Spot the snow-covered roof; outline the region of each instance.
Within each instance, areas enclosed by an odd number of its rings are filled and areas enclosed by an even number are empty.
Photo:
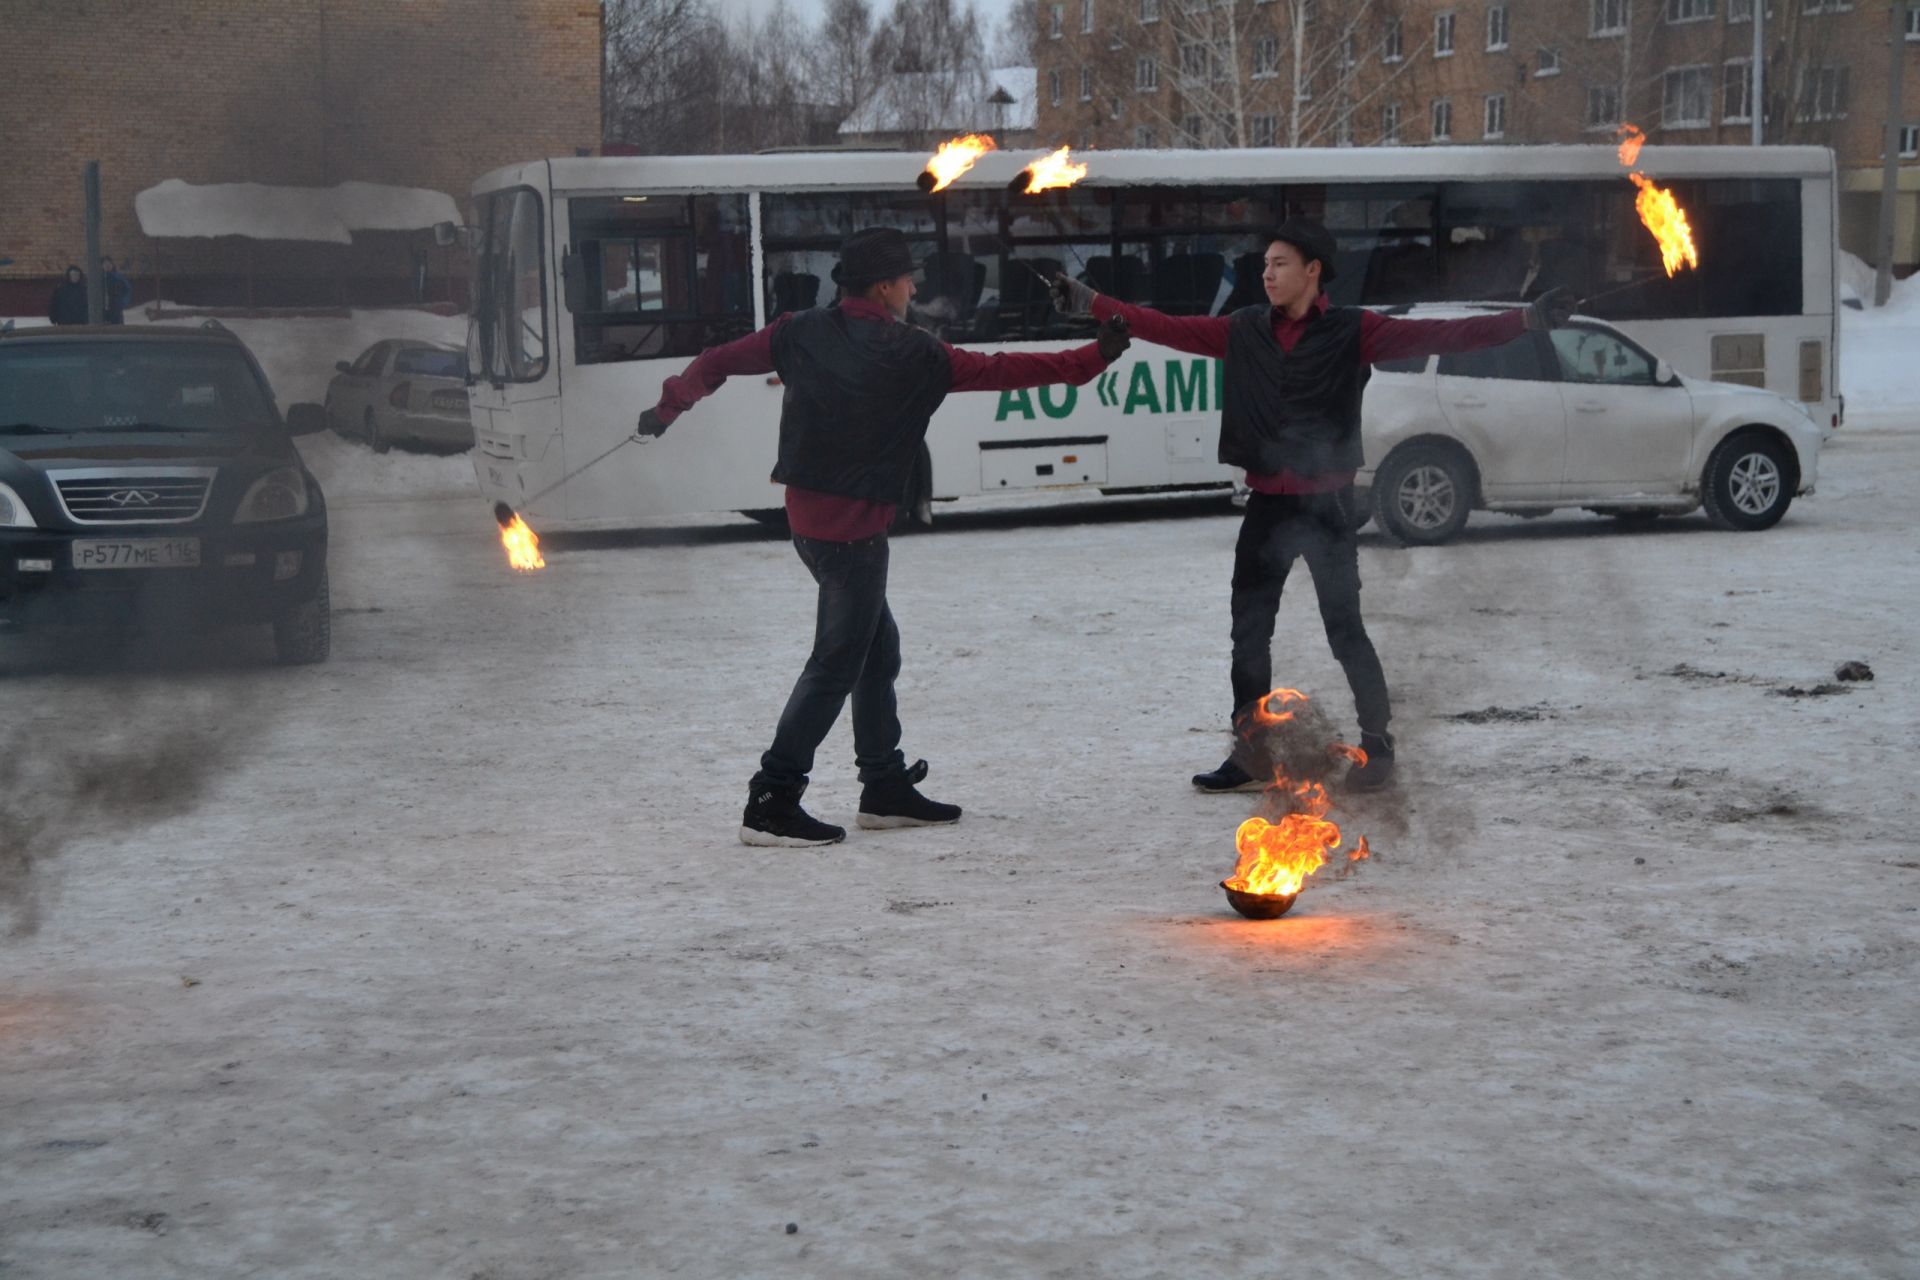
[[[235,235],[264,240],[300,240],[347,244],[355,230],[413,230],[462,219],[453,197],[437,190],[351,181],[331,187],[299,187],[241,183],[197,185],[170,178],[135,195],[133,204],[143,232],[152,237],[209,237]]]
[[[931,127],[940,131],[1019,131],[1035,129],[1037,70],[1032,67],[1012,67],[989,70],[983,89],[954,104],[951,110]],[[840,134],[875,134],[918,128],[919,105],[935,93],[937,73],[916,72],[891,74],[839,127]],[[997,90],[1013,100],[1002,105],[991,101]]]

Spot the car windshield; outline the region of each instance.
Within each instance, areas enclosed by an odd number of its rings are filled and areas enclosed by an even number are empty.
[[[406,348],[396,354],[393,367],[393,373],[429,377],[462,378],[464,373],[464,357],[460,352],[426,348]]]
[[[149,343],[111,340],[96,342],[23,343],[0,346],[0,431],[96,433],[147,430],[210,432],[255,429],[278,425],[279,417],[267,391],[245,354],[230,344],[160,341]]]

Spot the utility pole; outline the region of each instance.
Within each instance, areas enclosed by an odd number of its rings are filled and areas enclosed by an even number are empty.
[[[104,324],[104,282],[101,277],[100,263],[101,257],[100,234],[101,207],[100,190],[100,166],[98,160],[85,161],[83,175],[84,200],[85,266],[87,325]]]
[[[1890,64],[1888,81],[1889,103],[1883,135],[1883,176],[1877,234],[1877,262],[1874,305],[1885,306],[1890,296],[1896,202],[1898,191],[1898,154],[1903,112],[1904,16],[1905,0],[1891,0]]]
[[[1304,22],[1310,0],[1292,0],[1292,86],[1293,98],[1289,113],[1289,147],[1297,148],[1300,143],[1300,113],[1302,98],[1302,72],[1304,49]]]
[[[1763,145],[1765,138],[1764,120],[1765,110],[1764,70],[1765,66],[1765,11],[1768,0],[1750,0],[1753,11],[1753,38],[1750,74],[1750,94],[1749,111],[1751,118],[1751,141],[1754,146]]]

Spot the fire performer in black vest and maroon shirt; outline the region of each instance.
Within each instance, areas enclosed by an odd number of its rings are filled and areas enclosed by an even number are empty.
[[[782,315],[762,331],[704,352],[679,376],[666,380],[659,404],[641,415],[638,434],[654,437],[731,375],[778,373],[785,388],[774,480],[786,485],[785,506],[796,552],[819,586],[813,649],[753,778],[739,834],[743,843],[759,846],[815,846],[841,841],[845,829],[814,819],[799,804],[819,747],[850,697],[856,762],[863,787],[857,820],[863,828],[886,828],[954,823],[961,808],[929,800],[915,789],[926,773],[926,761],[904,762],[894,686],[901,660],[898,630],[886,602],[889,528],[910,481],[932,415],[949,392],[1008,390],[1091,381],[1128,346],[1125,321],[1103,322],[1096,342],[1063,352],[982,354],[955,348],[903,322],[915,291],[911,251],[902,232],[875,227],[856,232],[844,243],[833,276],[843,295],[835,305]]]
[[[1295,558],[1306,561],[1329,642],[1347,675],[1356,703],[1366,763],[1349,770],[1347,785],[1362,790],[1383,786],[1391,777],[1394,754],[1387,685],[1360,611],[1354,476],[1363,461],[1360,414],[1363,391],[1376,361],[1494,346],[1566,319],[1573,307],[1567,290],[1552,290],[1527,307],[1461,320],[1408,320],[1351,307],[1332,307],[1322,288],[1334,275],[1335,242],[1320,223],[1293,216],[1269,234],[1262,277],[1268,301],[1221,316],[1173,317],[1106,297],[1062,275],[1052,285],[1061,311],[1125,319],[1137,337],[1178,351],[1224,359],[1219,460],[1245,470],[1251,493],[1237,542],[1232,582],[1232,686],[1235,729],[1243,729],[1250,706],[1272,690],[1271,642],[1283,586]],[[1193,777],[1195,787],[1216,793],[1267,786],[1230,756],[1219,768]]]

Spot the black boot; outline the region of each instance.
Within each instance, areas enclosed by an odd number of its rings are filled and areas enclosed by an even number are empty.
[[[846,834],[844,828],[819,821],[807,813],[800,805],[800,798],[807,786],[805,779],[796,785],[783,786],[766,783],[757,776],[751,784],[739,834],[742,844],[760,847],[815,847],[843,841]]]
[[[888,829],[913,826],[956,824],[962,813],[961,807],[929,800],[916,790],[915,784],[927,775],[926,761],[920,760],[903,772],[867,783],[863,789],[856,821],[863,829]]]
[[[1268,785],[1267,781],[1253,777],[1230,757],[1213,771],[1197,774],[1192,777],[1192,784],[1202,792],[1220,793],[1263,790]]]
[[[1367,756],[1367,764],[1350,766],[1345,779],[1346,789],[1354,791],[1372,791],[1385,787],[1392,779],[1394,767],[1394,742],[1390,735],[1362,733],[1360,746]]]

